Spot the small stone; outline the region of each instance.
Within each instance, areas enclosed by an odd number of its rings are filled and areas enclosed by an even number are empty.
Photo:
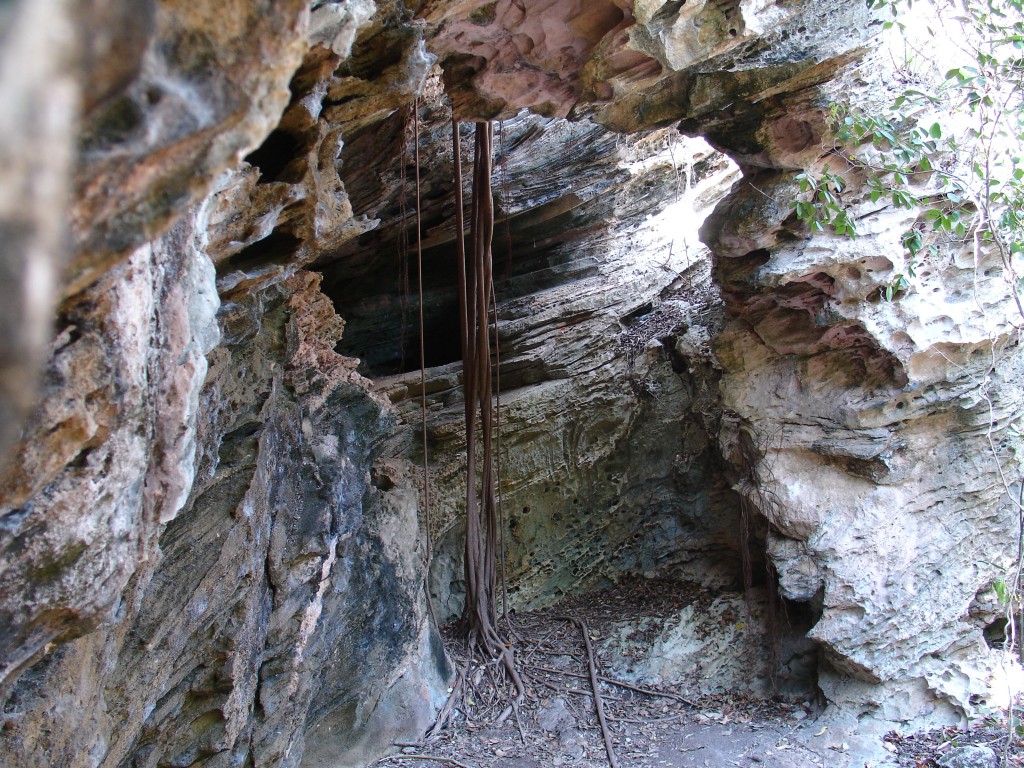
[[[943,768],[996,768],[998,760],[994,751],[988,747],[973,745],[969,745],[956,748],[938,760],[938,767]]]
[[[550,705],[541,709],[538,715],[538,723],[543,730],[551,732],[558,732],[575,727],[575,718],[568,708],[565,699],[560,697],[553,700]]]
[[[793,712],[791,716],[796,720],[802,720],[808,717],[807,712],[802,709],[798,709]]]

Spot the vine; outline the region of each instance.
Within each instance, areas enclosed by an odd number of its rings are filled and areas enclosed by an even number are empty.
[[[959,6],[950,0],[934,0],[935,13],[927,32],[936,37],[940,31],[960,57],[960,63],[947,69],[934,88],[917,83],[897,94],[885,114],[873,114],[841,104],[831,104],[827,119],[836,141],[826,151],[840,161],[839,171],[829,162],[819,171],[798,174],[799,198],[791,203],[797,217],[813,232],[831,231],[839,235],[856,237],[856,224],[844,199],[850,172],[861,173],[868,200],[875,205],[884,201],[899,209],[923,210],[923,220],[904,233],[901,239],[910,265],[905,273],[896,275],[884,293],[887,300],[910,288],[918,260],[939,255],[939,243],[971,246],[977,264],[988,249],[997,252],[1018,313],[1024,318],[1020,294],[1024,287],[1020,261],[1024,250],[1024,0],[966,0]],[[899,16],[902,0],[872,0],[873,7],[891,12],[885,27],[906,29]],[[934,66],[933,56],[912,48],[912,62]]]

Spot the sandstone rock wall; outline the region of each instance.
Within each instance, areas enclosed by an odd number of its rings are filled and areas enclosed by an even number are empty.
[[[10,667],[4,738],[23,765],[98,765],[252,761],[268,765],[297,765],[302,756],[305,730],[330,713],[337,752],[360,752],[355,733],[386,742],[394,729],[423,729],[448,672],[425,612],[415,494],[388,480],[385,491],[370,484],[375,440],[388,432],[389,416],[332,348],[341,324],[309,272],[220,307],[223,344],[212,350],[218,340],[213,265],[191,244],[193,217],[153,246],[142,249],[86,298],[67,331],[47,377],[54,394],[38,417],[54,441],[22,456],[20,480],[38,479],[45,489],[11,487],[9,498],[31,496],[31,509],[7,513],[7,550],[6,590],[34,589],[6,626],[28,629],[8,639]],[[82,392],[82,400],[66,402],[68,391]],[[377,600],[385,584],[389,601]]]
[[[878,302],[878,288],[902,268],[898,233],[914,217],[849,196],[863,225],[857,241],[809,237],[789,214],[796,172],[821,166],[828,99],[864,92],[886,77],[885,61],[865,56],[874,24],[861,3],[714,4],[434,3],[345,2],[127,3],[17,3],[2,27],[5,152],[15,157],[0,214],[9,235],[4,286],[0,446],[22,438],[0,482],[0,750],[21,765],[319,765],[366,760],[397,735],[421,731],[444,693],[448,671],[427,613],[423,537],[433,535],[439,551],[430,584],[443,617],[458,610],[458,519],[465,438],[458,433],[458,369],[449,339],[452,218],[444,85],[462,118],[509,117],[499,133],[509,156],[497,184],[514,256],[498,288],[510,590],[514,605],[531,606],[627,572],[677,574],[719,584],[737,577],[739,509],[754,507],[784,594],[822,614],[810,635],[824,651],[819,683],[830,701],[898,723],[955,718],[985,691],[982,628],[996,617],[985,595],[1012,553],[1016,522],[1006,494],[1021,415],[1017,340],[995,266],[950,250],[897,302]],[[427,383],[435,513],[429,531],[420,510],[414,345],[402,339],[399,230],[410,232],[412,141],[420,142],[431,366]],[[667,127],[703,136],[737,162],[743,175],[702,227],[711,261],[692,235],[729,171],[719,158],[662,133],[627,140],[605,130],[644,133]],[[34,57],[30,77],[12,77],[11,61],[64,40],[77,59]],[[60,302],[49,348],[39,351],[52,303]],[[575,123],[511,116],[521,106]],[[52,113],[39,106],[38,83],[52,84]],[[409,120],[416,96],[422,132],[413,140]],[[539,17],[564,22],[549,40]],[[70,249],[60,247],[60,221],[68,221]],[[34,13],[54,15],[44,34]],[[45,278],[67,263],[62,282]]]
[[[712,133],[744,167],[744,176],[701,231],[715,254],[716,274],[732,319],[714,344],[722,368],[722,405],[737,418],[722,435],[723,451],[745,466],[742,445],[752,449],[754,467],[740,470],[739,491],[747,493],[769,521],[769,550],[784,596],[818,605],[823,614],[809,635],[825,650],[819,682],[828,700],[898,721],[957,716],[971,701],[998,700],[1003,691],[986,689],[996,659],[981,638],[986,623],[992,621],[992,584],[1008,571],[1019,526],[1015,502],[1020,480],[1015,429],[1024,408],[1016,385],[1022,363],[1011,295],[993,253],[976,263],[964,244],[938,242],[939,253],[925,259],[912,290],[885,302],[884,289],[907,267],[900,237],[923,213],[871,202],[855,170],[844,201],[858,223],[859,237],[811,236],[786,204],[796,193],[795,173],[842,160],[826,153],[833,143],[824,117],[832,99],[855,105],[886,90],[885,64],[880,53],[842,69],[832,82],[760,104],[758,121],[722,122]],[[696,119],[684,122],[691,130],[702,124]],[[868,85],[860,98],[854,84]]]
[[[496,240],[500,395],[502,500],[507,516],[507,576],[514,607],[542,605],[623,573],[671,572],[710,584],[734,583],[738,578],[737,504],[717,470],[717,379],[707,342],[721,318],[719,301],[709,283],[707,251],[697,240],[697,226],[732,179],[732,167],[703,144],[663,131],[639,141],[543,118],[523,117],[501,123],[496,144],[506,148],[497,169],[500,216]],[[441,622],[458,614],[461,606],[465,451],[458,357],[454,258],[448,196],[433,192],[451,184],[450,140],[443,124],[425,128],[424,154],[443,159],[424,175],[424,325],[428,341],[427,426],[435,554],[432,591]],[[393,401],[409,431],[421,432],[417,283],[414,251],[402,262],[397,227],[384,225],[331,260],[321,258],[326,289],[349,320],[340,348],[364,361],[360,370],[375,377],[375,389]],[[394,454],[422,463],[421,449],[398,443]],[[365,175],[374,178],[391,178],[390,160]],[[411,274],[403,307],[403,269]],[[359,198],[361,175],[348,188]],[[381,208],[398,204],[385,198]]]
[[[447,681],[447,664],[426,614],[416,496],[400,473],[370,473],[380,439],[391,432],[395,419],[333,348],[343,327],[313,274],[298,269],[322,238],[351,236],[333,162],[340,140],[321,137],[316,122],[326,78],[349,52],[357,24],[365,22],[373,7],[331,4],[241,8],[236,27],[213,24],[207,11],[193,4],[187,11],[160,6],[140,71],[128,73],[127,95],[110,96],[87,115],[80,171],[94,190],[116,189],[119,195],[75,196],[83,226],[42,385],[42,397],[4,478],[3,535],[3,751],[21,765],[300,764],[307,730],[331,717],[316,746],[354,764],[400,734],[410,736],[425,728]],[[263,179],[256,165],[218,177],[210,195],[189,210],[219,174],[267,136],[289,102],[292,75],[296,106],[282,119],[307,123],[301,173],[292,180]],[[220,77],[202,81],[212,103],[189,90],[190,79],[205,67]],[[250,258],[249,241],[268,238],[272,259]],[[111,124],[109,111],[133,106],[139,121]],[[168,234],[122,255],[178,216]],[[291,231],[310,241],[304,251],[279,244],[301,242]],[[203,29],[227,36],[215,45]]]

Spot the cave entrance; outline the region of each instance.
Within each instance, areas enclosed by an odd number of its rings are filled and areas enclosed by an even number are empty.
[[[771,623],[762,526],[751,532],[751,584],[744,586],[738,506],[717,440],[718,373],[698,341],[714,335],[724,313],[697,230],[706,214],[735,181],[736,167],[708,147],[665,132],[645,137],[619,137],[598,127],[525,117],[503,125],[506,162],[496,161],[493,197],[495,210],[494,272],[501,336],[502,440],[509,606],[523,614],[559,603],[566,609],[598,590],[635,578],[637,596],[649,582],[677,612],[693,604],[695,621],[714,603],[713,617],[744,640],[735,660],[738,676],[758,658],[762,694],[766,683],[764,628]],[[420,428],[418,385],[408,384],[419,367],[419,318],[411,150],[386,153],[377,147],[411,140],[398,113],[380,126],[349,141],[342,153],[343,176],[355,213],[382,222],[315,265],[324,275],[323,289],[347,324],[337,351],[360,360],[360,372],[378,381],[415,434]],[[426,367],[453,366],[433,373],[427,426],[434,508],[430,589],[439,621],[452,621],[462,612],[464,597],[460,492],[453,487],[465,466],[465,441],[454,426],[464,408],[455,386],[461,368],[450,127],[424,124],[420,152],[433,160],[421,168]],[[794,643],[814,621],[790,604],[777,615],[782,646],[780,687],[814,685],[815,650]],[[666,612],[656,634],[684,631],[685,627]],[[696,589],[691,603],[672,603],[672,590]],[[418,437],[403,458],[418,466],[422,460]],[[404,266],[399,243],[410,243]],[[360,161],[377,156],[385,166]],[[404,206],[397,192],[405,182]]]
[[[602,263],[587,240],[614,215],[615,200],[597,195],[609,182],[604,159],[617,157],[618,136],[593,125],[584,130],[563,120],[545,120],[525,116],[506,121],[497,129],[494,175],[494,289],[503,320],[522,312],[515,302],[596,274]],[[415,177],[409,112],[406,108],[348,138],[342,150],[340,172],[355,215],[380,220],[380,225],[325,255],[312,267],[324,274],[322,288],[347,324],[337,352],[361,360],[359,371],[373,379],[419,370],[419,305],[416,270]],[[451,144],[450,124],[426,121],[422,126],[421,152],[432,161],[420,168],[424,283],[424,329],[428,369],[460,361]],[[558,154],[541,157],[551,167],[538,168],[532,155],[541,140],[558,147]],[[472,124],[462,124],[463,168],[471,167]],[[572,176],[564,152],[595,166]],[[543,185],[536,182],[546,174],[552,177]],[[408,243],[406,258],[401,257],[403,242]]]
[[[355,281],[343,270],[324,269],[323,289],[346,322],[345,332],[335,349],[341,354],[360,359],[359,373],[374,379],[420,370],[420,306],[416,280],[415,252],[410,253],[408,260],[409,277],[403,277],[403,264],[396,245],[391,254],[378,254],[377,263],[368,274]],[[424,249],[423,324],[425,368],[433,368],[461,361],[458,299],[454,288],[457,277],[454,251],[450,246]]]
[[[359,373],[374,379],[420,370],[419,303],[414,250],[408,257],[409,278],[405,279],[397,244],[392,241],[374,249],[373,267],[360,277],[353,277],[344,264],[322,267],[323,291],[331,299],[338,314],[346,320],[345,332],[336,347],[337,353],[360,359]],[[497,224],[495,250],[495,293],[503,318],[521,311],[512,305],[537,293],[594,273],[598,262],[587,254],[567,253],[552,244],[539,241],[523,215]],[[456,257],[453,239],[442,244],[424,248],[423,324],[426,369],[461,362]]]

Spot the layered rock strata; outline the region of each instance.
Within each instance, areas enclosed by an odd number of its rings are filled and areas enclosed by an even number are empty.
[[[524,607],[631,572],[684,575],[717,584],[737,579],[742,558],[741,510],[754,510],[784,596],[821,613],[810,635],[823,651],[819,682],[828,700],[899,724],[958,718],[985,689],[982,629],[996,618],[987,593],[1012,554],[1013,430],[1021,419],[1016,338],[995,264],[954,249],[924,270],[914,291],[882,303],[879,290],[903,267],[899,233],[916,216],[848,195],[862,228],[857,241],[811,238],[789,214],[796,173],[822,166],[828,101],[886,79],[884,60],[863,58],[875,24],[861,3],[428,3],[420,7],[352,2],[108,3],[79,5],[84,24],[66,3],[17,3],[5,23],[1,87],[13,106],[0,126],[14,182],[0,209],[13,249],[2,258],[13,300],[0,307],[12,331],[1,350],[0,445],[22,439],[3,475],[0,503],[0,748],[19,765],[354,765],[427,723],[445,690],[447,669],[427,612],[424,535],[438,546],[430,585],[442,617],[458,611],[459,410],[451,322],[451,188],[442,83],[462,119],[507,118],[499,204],[512,254],[497,290],[510,599]],[[430,354],[428,431],[435,511],[429,531],[418,501],[415,346],[403,338],[400,231],[410,229],[412,141],[420,142]],[[728,169],[721,158],[662,133],[622,141],[599,127],[625,133],[672,129],[704,137],[738,163],[742,176],[702,227],[711,260],[691,236]],[[20,52],[54,46],[64,33],[80,60],[38,58],[24,81],[10,74]],[[60,301],[51,346],[39,351],[51,302]],[[38,109],[38,83],[53,83],[53,112]],[[522,106],[575,123],[512,116]],[[46,360],[34,413],[26,394]],[[60,248],[60,220],[69,221],[71,249]],[[422,132],[409,135],[416,97]],[[45,276],[67,264],[60,286]]]
[[[301,5],[267,14],[253,4],[205,65],[225,78],[203,83],[228,100],[208,109],[158,61],[212,43],[200,31],[211,19],[193,5],[186,14],[161,6],[153,45],[160,49],[130,84],[122,106],[151,85],[146,72],[189,104],[137,110],[140,123],[124,136],[103,120],[89,121],[83,155],[118,173],[148,180],[137,189],[123,179],[114,185],[123,196],[102,200],[113,218],[86,216],[103,248],[81,245],[61,312],[39,404],[4,480],[3,750],[21,765],[300,764],[308,730],[325,721],[334,755],[353,764],[427,725],[447,685],[447,663],[427,616],[416,497],[400,468],[373,470],[380,440],[392,432],[395,420],[348,359],[333,351],[344,324],[319,289],[319,276],[299,269],[327,239],[342,240],[357,232],[334,166],[341,126],[317,122],[330,74],[349,53],[357,23],[367,21],[372,6]],[[282,158],[272,126],[302,132],[293,157]],[[175,213],[179,219],[166,235],[131,251]],[[146,207],[164,180],[182,191]],[[243,167],[212,179],[253,149]],[[187,208],[213,182],[214,189],[198,206]],[[179,132],[166,139],[150,122]],[[216,122],[220,108],[234,111],[224,124]],[[186,118],[199,108],[205,117],[195,125]],[[192,173],[196,151],[206,159]],[[402,70],[414,84],[419,69]],[[263,48],[260,35],[277,26]],[[272,164],[293,161],[291,173]],[[252,65],[266,55],[267,71]]]
[[[697,242],[696,228],[732,179],[732,166],[700,142],[685,141],[672,132],[659,132],[639,141],[545,119],[523,117],[501,123],[497,144],[506,148],[498,163],[500,220],[496,238],[498,364],[495,376],[500,386],[500,464],[502,501],[507,517],[507,577],[516,607],[542,605],[623,573],[671,572],[711,584],[733,583],[738,579],[737,503],[717,471],[717,377],[708,342],[722,318],[718,299],[710,284],[706,249]],[[446,142],[445,128],[429,134],[428,152],[440,162],[420,181],[431,199],[424,202],[424,312],[428,362],[426,423],[436,551],[432,592],[441,621],[460,612],[465,455],[460,378],[453,233],[445,216],[450,196],[433,192],[451,182],[450,159],[434,143]],[[397,233],[384,226],[320,265],[335,305],[349,307],[347,332],[339,348],[363,360],[363,372],[375,377],[375,389],[390,398],[411,430],[422,430],[415,252],[402,259]],[[403,269],[412,272],[411,289],[403,298]]]

